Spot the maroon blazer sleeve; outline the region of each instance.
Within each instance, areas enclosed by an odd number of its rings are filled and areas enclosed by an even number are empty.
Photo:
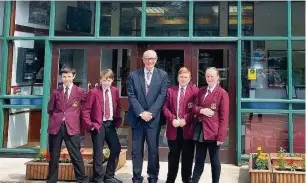
[[[220,101],[219,110],[219,127],[218,132],[217,141],[224,142],[226,138],[227,134],[227,130],[229,114],[229,97],[227,93],[225,92],[224,92]]]
[[[48,103],[48,113],[51,117],[52,116],[55,108],[56,100],[56,93],[54,90],[51,95],[51,97]]]
[[[201,107],[199,107],[199,103],[202,93],[201,91],[203,90],[199,90],[197,96],[196,94],[194,105],[192,109],[193,114],[197,116],[202,115],[200,113]]]
[[[94,101],[97,100],[96,97],[92,91],[89,91],[89,92],[82,106],[81,117],[82,115],[82,120],[86,129],[88,130],[86,131],[90,131],[92,129],[93,125],[91,119],[91,112],[93,105]]]
[[[189,106],[186,108],[188,108],[188,112],[184,115],[184,120],[185,118],[186,123],[192,123],[192,119],[194,114],[191,107],[191,109],[189,109]],[[196,87],[193,87],[192,90],[192,102],[191,100],[192,105],[195,105],[196,99],[198,94],[198,90],[200,90]],[[188,103],[186,104],[189,105]]]
[[[165,103],[164,104],[162,109],[163,111],[163,113],[165,117],[168,122],[172,123],[172,121],[177,117],[174,114],[173,115],[170,109],[171,105],[170,107],[171,95],[171,91],[172,90],[168,89]],[[172,107],[174,107],[173,105]]]
[[[115,95],[116,99],[117,107],[116,106],[114,117],[115,115],[115,127],[118,128],[122,125],[122,118],[120,114],[121,112],[121,105],[120,103],[119,92],[117,88],[116,93],[116,97]]]

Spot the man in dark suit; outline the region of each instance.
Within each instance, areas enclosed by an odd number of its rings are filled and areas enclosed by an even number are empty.
[[[91,132],[91,134],[93,145],[93,155],[94,181],[97,183],[103,183],[104,180],[107,183],[123,183],[114,177],[121,149],[121,146],[117,135],[116,128],[120,127],[122,123],[122,119],[120,115],[121,108],[119,98],[119,93],[117,88],[111,86],[114,79],[114,73],[110,69],[106,69],[100,73],[100,80],[101,86],[90,90],[84,103],[82,110],[82,117],[85,124],[86,129]],[[102,164],[102,152],[104,145],[104,141],[106,141],[110,150],[110,154],[107,165],[105,176],[103,171]]]
[[[82,156],[80,150],[80,116],[81,104],[85,97],[85,93],[84,90],[74,85],[73,81],[75,77],[75,69],[67,68],[61,69],[61,75],[63,83],[63,87],[53,91],[48,105],[49,123],[48,134],[49,132],[49,149],[50,155],[49,170],[47,180],[47,182],[53,183],[57,182],[58,178],[58,165],[59,161],[62,142],[64,140],[68,150],[74,169],[75,174],[77,181],[82,183],[89,182],[88,176],[85,176],[85,170]]]
[[[149,183],[156,183],[158,179],[159,167],[158,144],[158,140],[160,132],[160,120],[161,110],[165,100],[168,86],[167,79],[167,73],[160,69],[154,67],[157,60],[157,55],[155,51],[151,50],[147,50],[143,55],[143,61],[145,68],[138,69],[130,74],[128,81],[128,93],[129,109],[127,115],[127,123],[132,127],[132,145],[133,181],[135,183],[140,183],[144,180],[141,174],[142,170],[143,161],[144,141],[146,140],[148,148],[148,168],[147,172],[149,176],[148,179]]]

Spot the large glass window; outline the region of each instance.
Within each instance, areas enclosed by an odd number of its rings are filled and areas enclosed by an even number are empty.
[[[299,2],[292,2],[292,11],[291,9],[292,15],[292,36],[305,36],[305,2],[301,1]]]
[[[175,36],[184,37],[188,36],[189,30],[188,32],[189,25],[188,20],[189,22],[189,3],[185,1],[168,1],[164,2],[148,2],[146,12],[146,36]]]
[[[287,86],[287,45],[285,41],[243,41],[242,44],[242,72],[241,70],[242,79],[242,98],[253,98],[276,99],[288,99]]]
[[[49,30],[50,18],[50,1],[16,1],[15,22],[15,30],[14,35],[17,36],[25,36],[30,37],[37,36],[48,35]]]
[[[252,36],[254,32],[254,8],[253,3],[245,2],[243,2],[242,5],[242,35],[247,36]],[[228,12],[229,10],[228,25],[228,35],[231,36],[237,36],[237,31],[238,25],[237,27],[238,21],[238,10],[237,3],[231,2],[230,2],[228,8],[229,6]]]
[[[298,153],[305,153],[305,114],[293,114],[293,152]]]
[[[219,3],[217,2],[194,2],[194,36],[219,36],[219,20],[220,10]]]
[[[44,54],[45,56],[44,50],[45,44],[44,46],[44,41],[24,40],[20,41],[21,40],[16,40],[12,42],[13,44],[13,56],[12,65],[9,65],[9,68],[11,68],[11,78],[7,81],[10,82],[11,90],[8,94],[15,95],[43,95],[42,91],[43,87],[44,65]],[[22,103],[19,104],[30,104],[29,101],[23,100],[17,100]],[[35,102],[34,100],[30,102]]]
[[[257,147],[259,146],[263,147],[264,151],[269,153],[276,152],[282,147],[288,150],[288,114],[271,114],[249,113],[242,113],[242,154],[247,154],[256,152]]]
[[[100,29],[100,36],[140,36],[141,30],[141,2],[130,2],[126,1],[122,2],[114,1],[112,2],[105,2],[101,3]]]
[[[254,1],[254,36],[287,36],[287,2],[283,1],[284,2],[272,2],[258,1]]]
[[[3,28],[4,16],[4,12],[5,2],[4,1],[0,1],[0,36],[3,35]]]
[[[95,2],[93,1],[56,1],[56,6],[55,11],[56,9],[55,18],[55,35],[58,36],[94,36],[95,16]]]
[[[293,98],[300,99],[305,99],[306,92],[305,91],[305,45],[305,41],[292,41],[292,73],[293,91],[292,89],[293,94]],[[305,110],[305,105],[304,108]]]

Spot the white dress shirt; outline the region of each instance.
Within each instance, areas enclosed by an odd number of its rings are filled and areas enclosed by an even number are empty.
[[[105,103],[106,99],[105,101],[106,97],[110,98],[109,99],[110,115],[109,119],[106,119],[105,116],[103,116],[103,121],[112,120],[113,120],[113,108],[112,97],[111,90],[112,89],[108,88],[108,95],[109,96],[105,96],[105,92],[106,90],[107,89],[103,88],[103,93],[104,101],[103,99],[104,103],[104,113],[105,115]]]
[[[208,87],[207,86],[207,91],[204,97],[204,100],[208,95],[210,90],[210,93],[212,93],[214,89],[215,89],[217,85],[214,85],[214,86],[210,88]]]
[[[178,90],[177,103],[177,119],[179,119],[179,115],[180,105],[179,104],[180,100],[180,96],[181,88],[184,88],[184,96],[186,93],[187,85],[184,87],[179,86]]]
[[[68,85],[68,100],[69,99],[72,89],[73,85],[72,83],[69,87]],[[65,96],[66,88],[67,86],[63,85],[64,90],[63,91]]]

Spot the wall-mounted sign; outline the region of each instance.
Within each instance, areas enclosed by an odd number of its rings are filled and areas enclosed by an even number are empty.
[[[256,74],[256,69],[254,68],[249,68],[248,71],[248,80],[256,80],[257,72]]]

